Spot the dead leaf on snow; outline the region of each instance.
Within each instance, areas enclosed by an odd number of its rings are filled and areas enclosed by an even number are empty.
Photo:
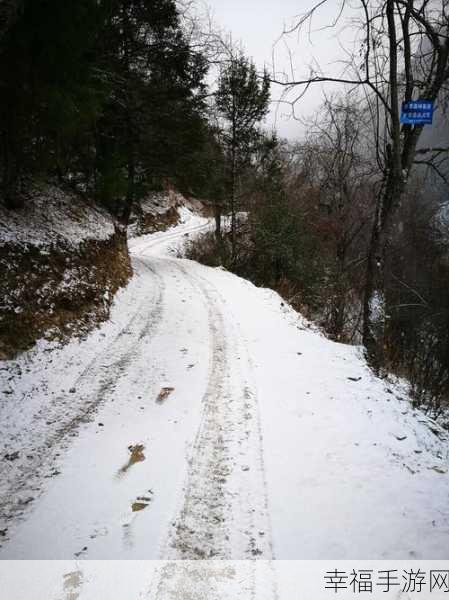
[[[132,512],[138,512],[143,510],[148,506],[148,502],[136,501],[134,503],[133,501],[131,508],[132,508]]]
[[[174,388],[172,387],[162,387],[160,391],[156,400],[156,402],[160,404],[163,403],[174,390]]]
[[[118,475],[119,477],[123,475],[128,471],[130,467],[137,463],[145,460],[144,450],[145,448],[143,444],[132,445],[128,446],[128,448],[130,455],[128,462],[119,470]]]

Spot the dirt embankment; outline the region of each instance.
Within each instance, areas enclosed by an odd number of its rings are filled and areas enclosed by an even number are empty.
[[[31,347],[39,338],[61,339],[84,334],[108,316],[111,303],[117,290],[127,283],[132,273],[125,233],[118,229],[109,215],[72,194],[48,186],[31,192],[24,210],[11,212],[0,207],[0,279],[2,283],[2,292],[0,300],[0,358],[8,358]]]
[[[166,192],[153,192],[140,202],[138,209],[133,212],[129,229],[129,234],[133,237],[153,233],[159,231],[164,231],[180,222],[180,214],[179,210],[182,206],[186,206],[190,209],[199,214],[206,216],[210,216],[211,209],[206,202],[192,198],[187,198],[175,191],[171,190]]]

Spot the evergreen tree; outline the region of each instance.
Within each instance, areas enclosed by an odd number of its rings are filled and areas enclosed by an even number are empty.
[[[316,262],[319,258],[318,248],[307,229],[302,216],[298,211],[289,189],[286,163],[282,145],[275,135],[263,138],[257,161],[257,172],[254,190],[255,199],[251,219],[251,262],[252,278],[259,284],[278,288],[285,280],[295,285],[299,282],[312,296],[319,279]]]
[[[99,128],[100,137],[98,163],[103,191],[109,180],[110,173],[114,170],[119,181],[125,172],[126,191],[122,217],[127,222],[133,204],[156,179],[181,177],[182,156],[202,142],[201,132],[203,79],[206,72],[206,66],[202,56],[192,51],[181,30],[175,2],[171,0],[159,0],[149,3],[142,0],[115,0],[106,34],[103,41],[106,54],[106,69],[112,69],[112,92]],[[120,191],[123,185],[119,184],[115,188]]]
[[[23,9],[2,39],[0,47],[0,180],[3,199],[11,208],[20,204],[20,182],[23,175],[57,176],[60,180],[97,197],[127,220],[133,203],[151,186],[165,178],[188,180],[191,166],[185,158],[189,153],[197,151],[205,142],[203,94],[206,63],[202,56],[192,49],[182,30],[175,0],[69,0],[24,0]]]
[[[101,108],[101,84],[94,72],[93,52],[103,9],[101,4],[93,0],[84,0],[62,3],[57,0],[27,0],[24,4],[20,17],[4,36],[0,48],[0,132],[3,194],[8,205],[13,206],[21,203],[18,188],[21,175],[32,172],[37,168],[51,167],[54,172],[61,172],[71,145],[68,141],[80,137],[96,118]]]
[[[230,201],[231,221],[231,238],[233,258],[236,254],[236,218],[238,194],[238,180],[244,167],[249,161],[258,138],[257,126],[267,114],[270,100],[270,85],[267,72],[260,78],[257,73],[254,63],[241,52],[232,55],[231,60],[221,70],[216,98],[216,104],[218,112],[225,122],[225,128],[223,134],[223,139],[228,160],[228,192]]]

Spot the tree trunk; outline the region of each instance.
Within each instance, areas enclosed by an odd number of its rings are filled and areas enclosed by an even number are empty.
[[[363,342],[365,346],[368,360],[373,368],[378,371],[381,366],[384,356],[384,322],[380,322],[376,319],[374,302],[377,295],[379,299],[383,297],[385,268],[385,256],[391,229],[395,209],[399,204],[405,189],[405,182],[401,176],[392,169],[388,175],[384,186],[379,194],[368,253],[363,308]]]
[[[231,159],[232,163],[231,168],[232,168],[231,177],[231,248],[232,262],[234,262],[236,258],[236,175],[237,177],[236,168],[236,152],[234,138],[235,140],[235,129],[233,125],[233,132],[232,155]]]
[[[214,207],[215,229],[215,236],[218,242],[221,242],[222,240],[221,220],[222,212],[221,205],[215,204]]]
[[[362,336],[368,359],[372,366],[378,371],[379,365],[379,360],[377,342],[377,337],[374,330],[375,326],[373,312],[373,304],[375,294],[380,277],[379,269],[381,265],[380,250],[381,245],[380,242],[381,232],[380,215],[382,198],[379,198],[377,204],[369,248],[365,283],[363,309],[363,329]]]
[[[384,323],[377,321],[374,314],[375,308],[374,303],[377,294],[378,300],[383,297],[384,279],[384,260],[385,250],[392,214],[400,199],[404,186],[402,168],[401,135],[398,89],[398,48],[395,15],[395,0],[387,0],[386,7],[390,56],[389,74],[390,78],[391,134],[391,143],[387,148],[388,155],[384,186],[379,195],[368,254],[363,311],[363,342],[366,348],[367,358],[375,370],[379,369],[383,360],[384,330]]]
[[[131,151],[128,164],[128,180],[127,193],[125,202],[125,206],[121,217],[121,221],[124,227],[128,226],[132,211],[135,196],[134,192],[135,174],[135,169],[134,158]]]

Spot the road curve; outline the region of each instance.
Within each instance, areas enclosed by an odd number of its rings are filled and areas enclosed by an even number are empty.
[[[17,464],[17,476],[10,476],[0,499],[2,521],[7,531],[0,548],[1,558],[83,558],[236,559],[273,558],[257,391],[247,348],[222,294],[207,278],[207,270],[193,262],[159,255],[159,250],[210,226],[202,222],[133,242],[133,265],[142,289],[131,314],[123,315],[124,324],[98,353],[76,374],[62,394],[47,394],[27,427],[12,439],[9,451],[21,451],[25,436],[30,458]],[[126,464],[126,448],[141,448],[140,464]],[[161,390],[168,390],[168,399],[158,402]],[[13,502],[16,497],[30,498],[29,502]],[[49,524],[57,518],[57,533]],[[25,406],[29,399],[25,396],[20,400]],[[160,465],[166,460],[168,473]]]

